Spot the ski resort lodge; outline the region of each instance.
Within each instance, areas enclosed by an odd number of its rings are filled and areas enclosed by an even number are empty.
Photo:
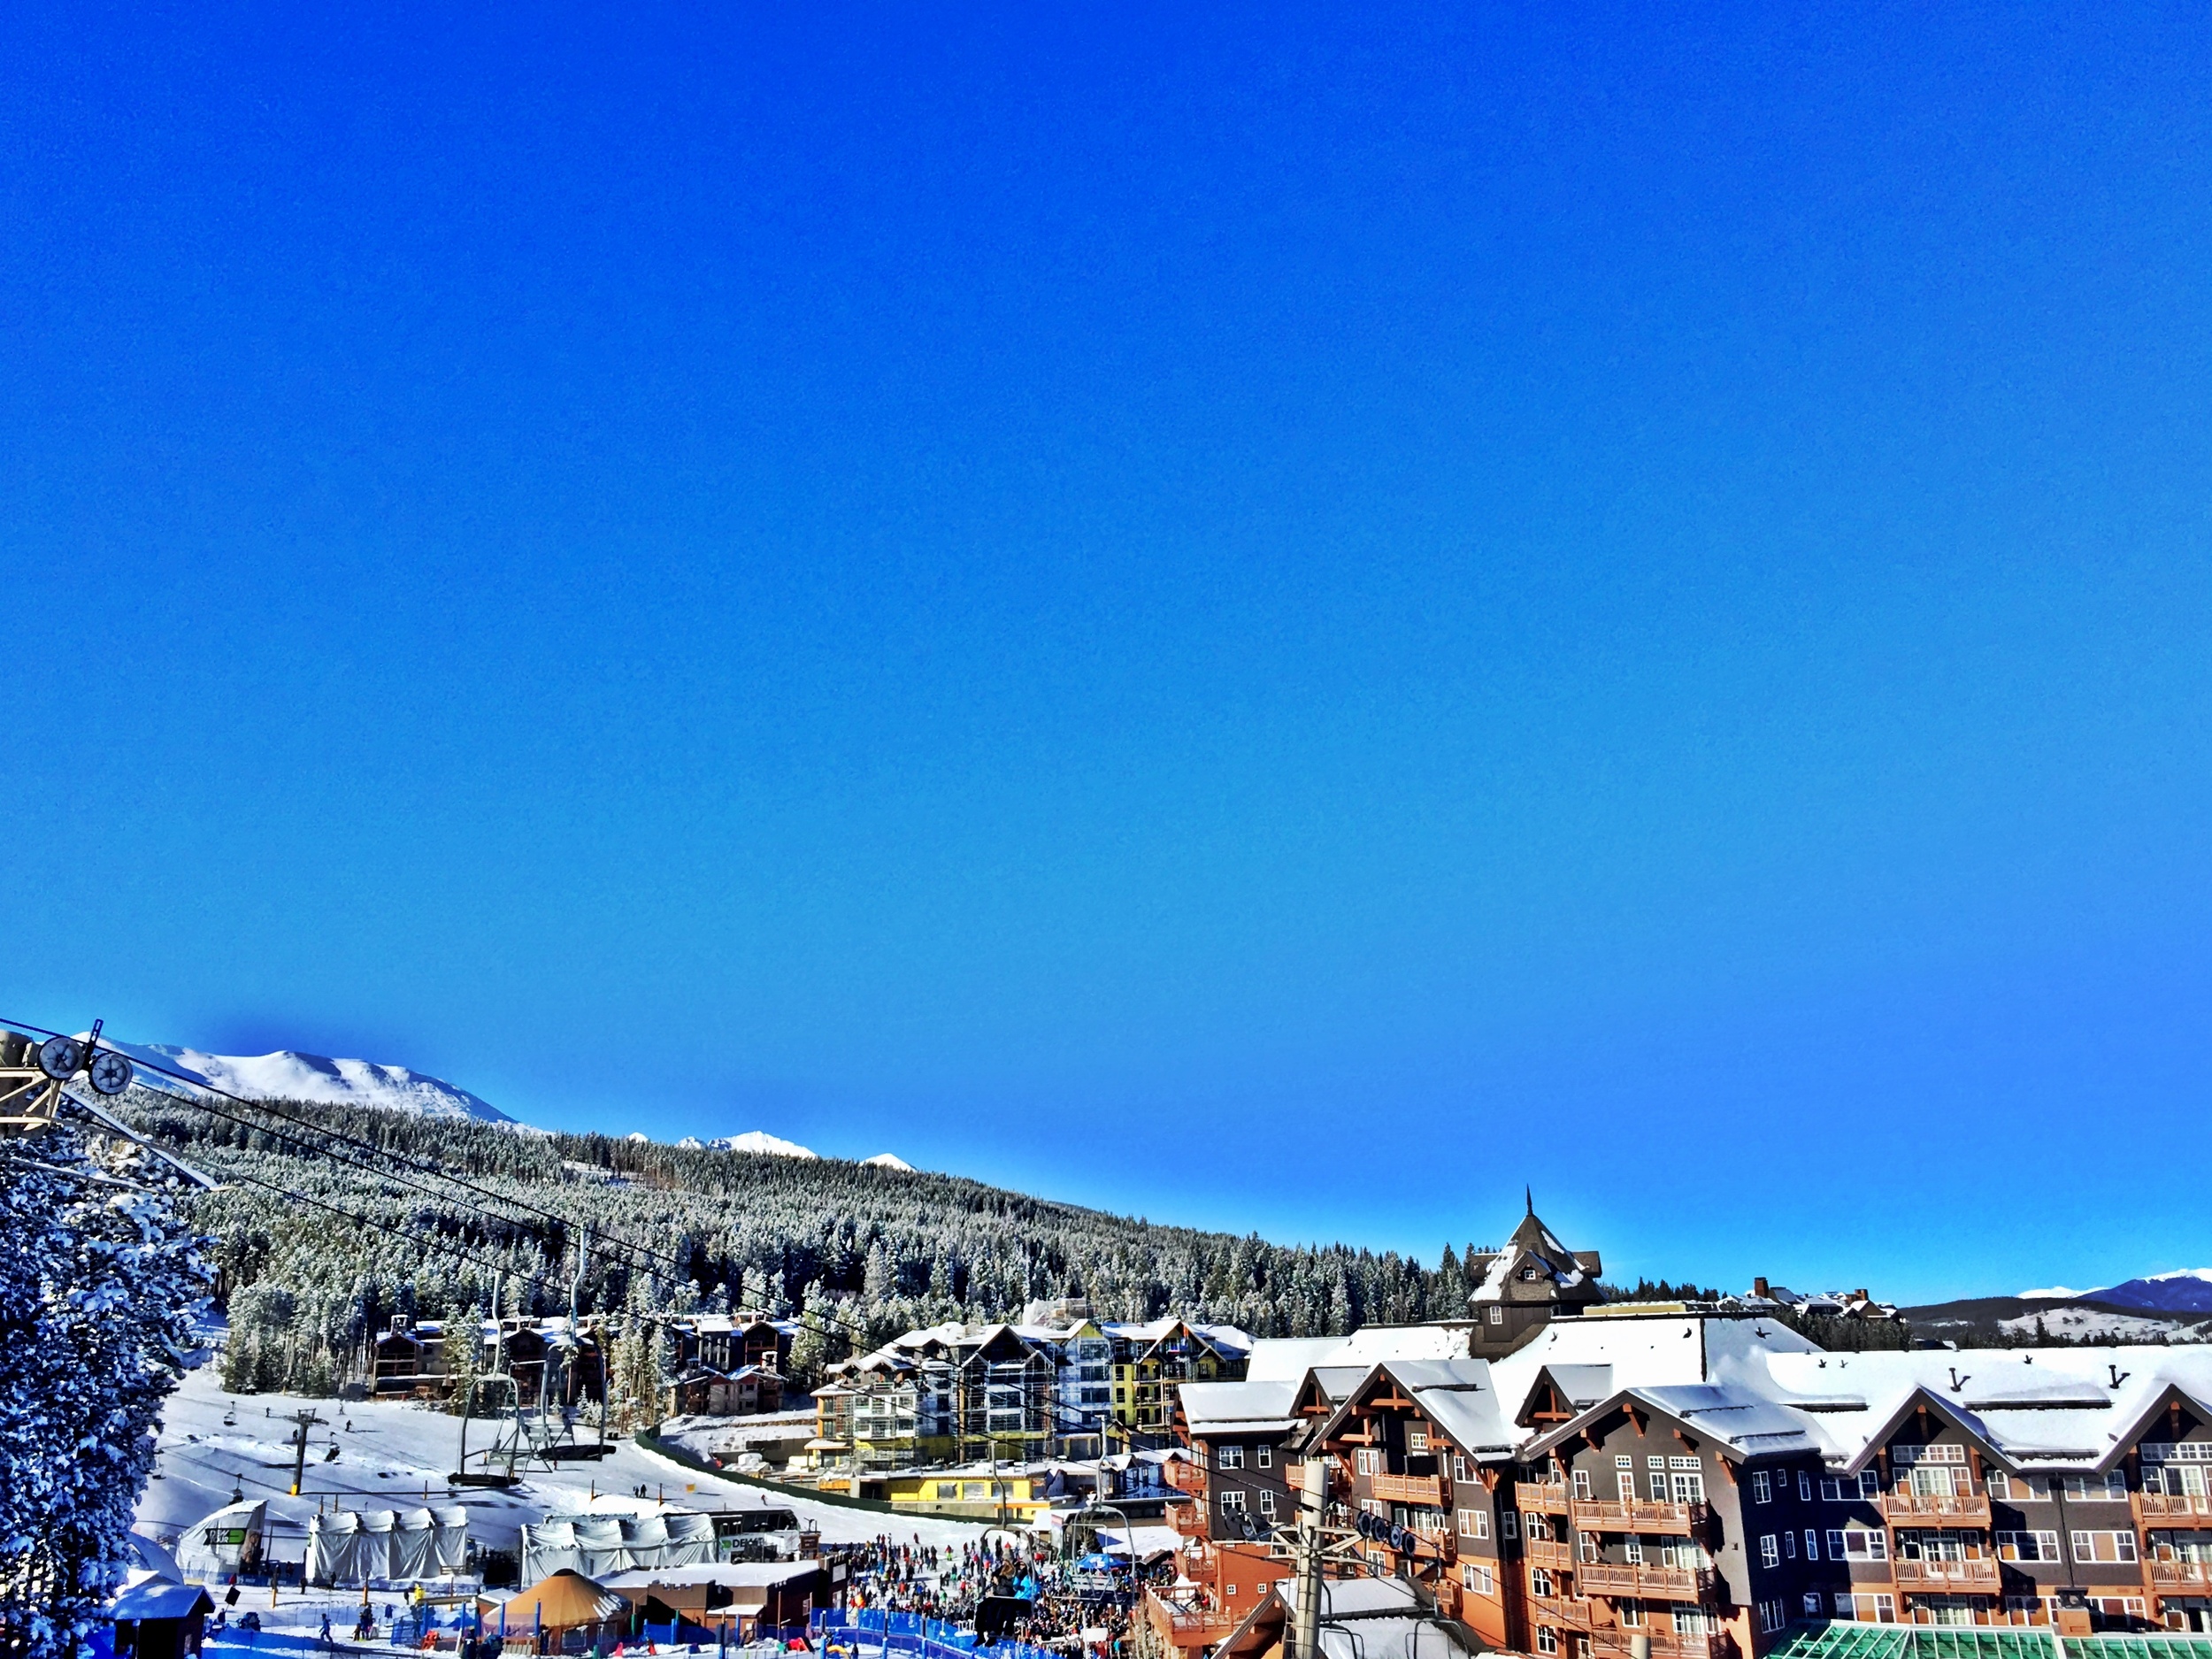
[[[1597,1260],[1565,1249],[1531,1210],[1505,1250],[1486,1259],[1469,1321],[1362,1331],[1348,1339],[1259,1340],[1240,1380],[1180,1385],[1178,1425],[1192,1455],[1176,1470],[1175,1525],[1186,1540],[1178,1584],[1147,1597],[1156,1639],[1185,1655],[1255,1652],[1247,1621],[1282,1617],[1276,1586],[1292,1570],[1285,1539],[1309,1461],[1326,1460],[1332,1523],[1348,1530],[1359,1570],[1412,1585],[1421,1601],[1493,1646],[1566,1659],[1757,1657],[1816,1625],[2045,1630],[2062,1640],[2099,1632],[2212,1632],[2212,1348],[2179,1347],[1826,1352],[1755,1306],[1601,1304],[1590,1291]]]

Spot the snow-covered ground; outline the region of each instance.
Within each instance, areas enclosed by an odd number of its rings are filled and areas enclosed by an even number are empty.
[[[2179,1325],[2170,1318],[2129,1316],[2097,1309],[2062,1306],[2003,1320],[2001,1326],[2010,1334],[2032,1337],[2039,1323],[2050,1336],[2076,1339],[2089,1337],[2110,1338],[2124,1342],[2154,1342],[2162,1338],[2180,1341],[2202,1340],[2212,1335],[2212,1322],[2198,1325]]]
[[[410,1404],[322,1401],[270,1394],[231,1395],[222,1388],[216,1366],[193,1370],[167,1404],[160,1436],[156,1473],[139,1503],[139,1529],[166,1541],[232,1500],[233,1491],[268,1502],[271,1517],[283,1525],[276,1552],[282,1560],[303,1555],[306,1521],[319,1509],[395,1509],[461,1503],[469,1509],[471,1538],[488,1548],[511,1552],[518,1546],[518,1528],[594,1492],[628,1494],[643,1485],[649,1495],[688,1508],[783,1507],[794,1510],[828,1541],[861,1541],[886,1533],[955,1547],[979,1539],[983,1527],[959,1520],[897,1517],[715,1478],[622,1440],[604,1460],[523,1473],[520,1485],[506,1489],[450,1487],[446,1480],[458,1453],[461,1419]],[[293,1461],[291,1414],[311,1407],[323,1422],[311,1428],[303,1496],[288,1496]],[[472,1450],[489,1445],[491,1426],[479,1419],[469,1425]]]

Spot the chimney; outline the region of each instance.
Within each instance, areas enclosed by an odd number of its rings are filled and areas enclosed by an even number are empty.
[[[1861,1287],[1853,1292],[1855,1300],[1863,1302],[1871,1301],[1868,1288]]]
[[[1752,1287],[1752,1294],[1756,1297],[1766,1298],[1770,1296],[1769,1280],[1763,1277],[1755,1277]]]

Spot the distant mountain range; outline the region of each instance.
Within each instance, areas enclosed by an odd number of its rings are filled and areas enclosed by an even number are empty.
[[[253,1056],[223,1056],[173,1045],[133,1045],[103,1036],[101,1041],[140,1062],[139,1080],[152,1087],[191,1096],[212,1088],[249,1100],[294,1100],[398,1110],[429,1118],[458,1118],[512,1125],[517,1121],[473,1094],[406,1067],[285,1050]]]
[[[2060,1287],[2024,1291],[2018,1294],[2023,1301],[2092,1302],[2103,1305],[2164,1314],[2212,1315],[2212,1267],[2178,1270],[2132,1279],[2110,1286],[2077,1291]]]
[[[139,1062],[139,1079],[150,1087],[188,1096],[218,1090],[246,1100],[300,1101],[400,1111],[428,1118],[471,1120],[528,1128],[471,1092],[403,1066],[282,1050],[261,1056],[223,1056],[174,1045],[125,1043],[103,1035],[102,1041]],[[708,1141],[686,1136],[678,1146],[816,1160],[820,1155],[804,1146],[758,1130]],[[886,1151],[861,1162],[896,1171],[913,1172],[915,1166]]]

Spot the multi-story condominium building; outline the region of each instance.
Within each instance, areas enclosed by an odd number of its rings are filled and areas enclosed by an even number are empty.
[[[1234,1329],[1165,1319],[1141,1325],[1099,1321],[1064,1303],[1054,1323],[941,1325],[907,1333],[872,1352],[832,1368],[832,1390],[820,1392],[817,1459],[824,1467],[879,1471],[985,1459],[1021,1460],[1103,1456],[1115,1443],[1157,1446],[1170,1440],[1173,1387],[1181,1380],[1240,1376],[1251,1340]]]
[[[1185,1389],[1182,1422],[1190,1444],[1185,1586],[1156,1601],[1155,1628],[1187,1652],[1220,1640],[1232,1571],[1241,1595],[1251,1557],[1289,1570],[1282,1534],[1304,1459],[1328,1461],[1333,1522],[1350,1528],[1372,1571],[1406,1578],[1490,1645],[1569,1659],[1624,1659],[1640,1636],[1655,1659],[1756,1659],[1808,1620],[2098,1631],[2212,1630],[2212,1348],[1829,1353],[1758,1310],[1562,1306],[1578,1316],[1527,1322],[1510,1352],[1484,1356],[1481,1303],[1475,1322],[1358,1334],[1369,1360],[1345,1365],[1355,1346],[1279,1357],[1260,1342],[1240,1389]],[[1424,1343],[1463,1342],[1457,1355],[1421,1356]],[[1563,1263],[1544,1250],[1563,1290],[1573,1287]]]
[[[1171,1440],[1177,1387],[1185,1383],[1230,1380],[1243,1377],[1253,1339],[1234,1327],[1195,1324],[1175,1317],[1140,1324],[1110,1323],[1102,1327],[1110,1344],[1114,1420],[1136,1445],[1160,1445]]]

